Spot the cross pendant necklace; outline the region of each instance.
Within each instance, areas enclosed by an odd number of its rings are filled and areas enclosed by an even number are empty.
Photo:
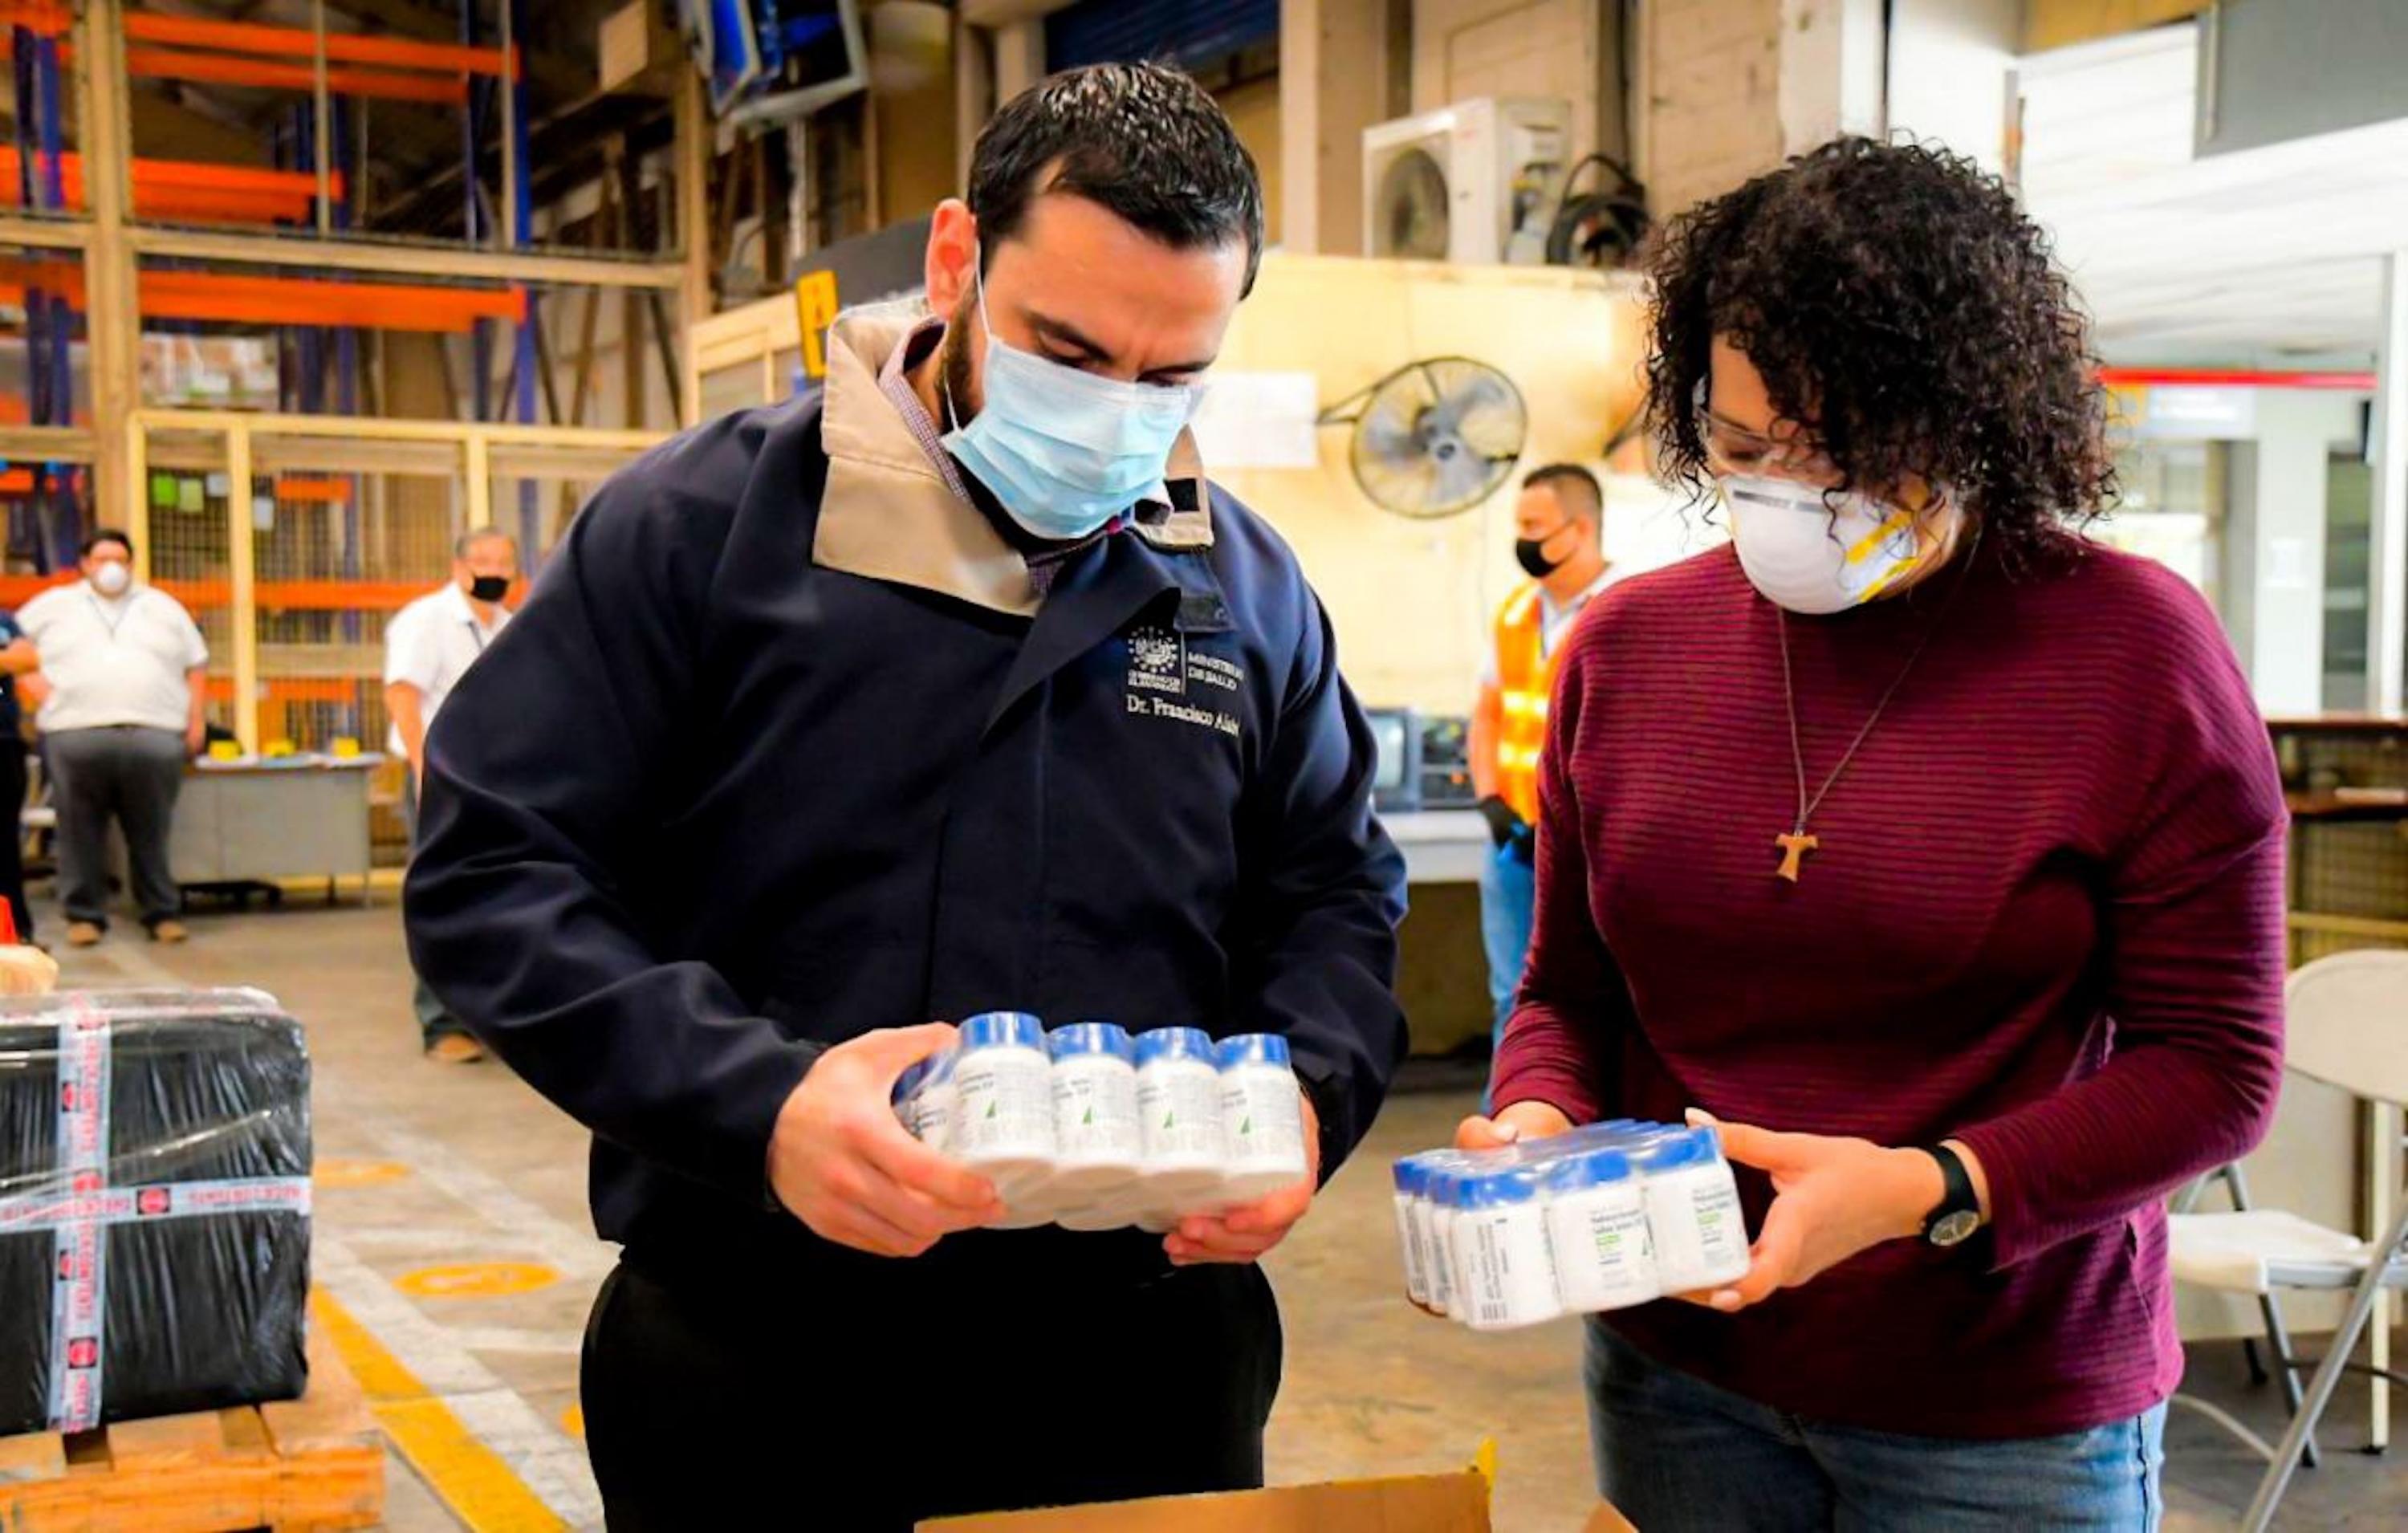
[[[1775,605],[1781,647],[1786,714],[1796,776],[1798,810],[1792,829],[1772,838],[1781,854],[1775,876],[1793,885],[1800,881],[1806,857],[1821,849],[1820,838],[1809,831],[1809,821],[1858,752],[1931,642],[1978,555],[1982,523],[1975,522],[1971,548],[1943,604],[1834,767],[1810,798],[1786,628],[1786,610]]]

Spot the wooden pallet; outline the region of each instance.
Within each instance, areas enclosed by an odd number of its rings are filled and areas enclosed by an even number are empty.
[[[384,1497],[384,1454],[374,1420],[351,1374],[314,1325],[308,1339],[309,1383],[299,1400],[122,1423],[71,1436],[44,1432],[0,1439],[0,1531],[18,1533],[211,1533],[265,1526],[280,1532],[367,1527],[380,1521]]]

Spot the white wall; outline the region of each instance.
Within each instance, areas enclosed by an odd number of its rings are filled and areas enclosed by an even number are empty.
[[[2022,7],[2017,0],[1892,0],[1888,57],[1887,124],[1971,156],[1987,170],[2001,171],[2010,101],[2009,74],[2017,45]]]
[[[2354,397],[2299,390],[2259,390],[2256,400],[2256,440],[2233,444],[2229,458],[2223,614],[2261,709],[2270,714],[2311,714],[2322,709],[2326,498],[2329,456],[2335,447],[2353,441],[2358,430]]]
[[[1412,10],[1412,100],[1415,112],[1438,109],[1462,99],[1484,96],[1555,96],[1572,104],[1572,152],[1578,156],[1598,147],[1598,0],[1414,0]]]

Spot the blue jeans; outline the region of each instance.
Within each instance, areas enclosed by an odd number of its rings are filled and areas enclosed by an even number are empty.
[[[1588,1324],[1586,1368],[1593,1448],[1600,1491],[1633,1525],[1651,1533],[1744,1528],[1753,1533],[1899,1529],[1915,1532],[2023,1527],[2155,1533],[2162,1514],[2159,1486],[2165,1407],[2086,1431],[2044,1438],[1996,1440],[1933,1439],[1818,1424],[1772,1410],[1656,1363],[1593,1318]]]
[[[1532,933],[1535,895],[1534,867],[1522,861],[1510,846],[1498,848],[1482,862],[1479,884],[1483,937],[1493,1011],[1492,1040],[1499,1048],[1524,969]]]

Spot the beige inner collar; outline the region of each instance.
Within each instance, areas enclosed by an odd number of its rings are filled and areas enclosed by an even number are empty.
[[[979,509],[952,493],[877,381],[888,354],[929,311],[917,298],[846,311],[831,328],[823,396],[822,439],[830,461],[814,544],[813,562],[824,567],[940,593],[998,611],[1032,615],[1041,603],[1023,556],[1000,536]],[[1166,552],[1209,550],[1214,541],[1204,469],[1191,433],[1182,432],[1168,459],[1165,477],[1192,486],[1194,509],[1173,509],[1157,520],[1138,519],[1135,534]]]

